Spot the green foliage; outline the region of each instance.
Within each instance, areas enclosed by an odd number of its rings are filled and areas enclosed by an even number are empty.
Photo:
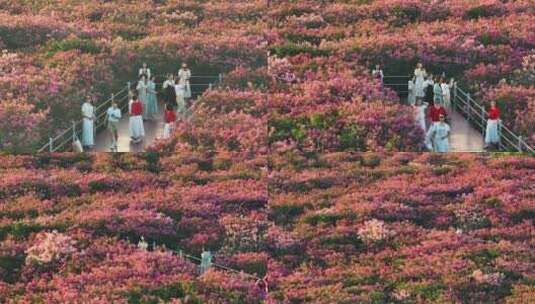
[[[466,11],[465,16],[466,19],[475,19],[492,17],[497,16],[501,16],[503,13],[502,9],[496,5],[482,5],[473,8]]]
[[[95,41],[83,39],[75,38],[73,39],[69,39],[58,41],[51,42],[46,48],[47,51],[46,54],[47,57],[52,57],[58,52],[64,52],[72,50],[78,50],[83,53],[93,54],[94,55],[98,54],[102,52],[102,48],[97,45]]]
[[[18,282],[20,272],[25,262],[25,255],[7,255],[5,256],[0,256],[0,274],[2,274],[2,281],[12,284]]]
[[[0,227],[0,240],[4,239],[9,235],[18,240],[23,240],[27,238],[30,234],[41,231],[44,227],[39,224],[35,223],[29,223],[21,221],[18,221],[14,223]]]
[[[478,267],[482,268],[486,266],[488,266],[492,264],[496,258],[497,258],[502,254],[496,249],[484,249],[482,250],[474,253],[468,256],[468,258],[474,262]]]
[[[319,224],[322,223],[333,225],[339,220],[345,217],[345,216],[341,214],[331,213],[317,213],[315,214],[308,215],[302,220],[306,223],[314,226]]]
[[[270,214],[272,219],[278,224],[288,224],[292,222],[295,218],[303,213],[305,209],[305,205],[293,204],[290,203],[286,204],[278,204],[274,206],[270,206]]]
[[[194,286],[180,282],[176,282],[176,283],[164,286],[154,289],[147,289],[135,288],[126,292],[125,295],[129,304],[158,304],[163,302],[168,302],[173,299],[181,299],[189,295],[190,296],[189,303],[194,304],[198,304],[202,303],[195,295],[195,290]]]
[[[309,54],[312,56],[329,56],[330,52],[326,50],[322,50],[312,47],[313,46],[302,45],[294,43],[287,43],[283,45],[273,46],[270,49],[271,54],[278,56],[279,58],[283,58],[289,56],[295,56],[301,54]]]

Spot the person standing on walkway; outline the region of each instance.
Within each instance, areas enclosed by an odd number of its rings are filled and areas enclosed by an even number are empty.
[[[428,131],[427,136],[430,140],[432,144],[432,152],[444,153],[449,152],[449,147],[450,127],[445,121],[446,116],[442,114],[439,117],[439,122],[432,125]]]
[[[157,94],[156,90],[155,77],[153,76],[149,79],[147,88],[148,92],[147,103],[145,110],[144,108],[144,116],[150,119],[154,119],[156,114],[158,113],[158,105]]]
[[[495,101],[491,101],[491,107],[488,113],[489,117],[487,121],[486,131],[485,136],[485,148],[493,146],[497,146],[500,142],[499,126],[500,122],[500,112],[497,106]]]
[[[414,72],[415,82],[415,87],[414,92],[415,90],[415,97],[418,98],[418,97],[422,98],[425,96],[424,85],[425,78],[427,74],[421,63],[418,63],[416,68]]]
[[[146,78],[150,78],[151,76],[151,72],[149,68],[148,68],[146,63],[143,63],[142,68],[139,69],[138,77],[141,77],[143,74]]]
[[[107,128],[111,138],[111,144],[110,148],[112,152],[117,151],[118,133],[119,120],[121,119],[121,111],[118,107],[117,103],[114,101],[112,101],[112,105],[107,110],[106,120],[107,124]]]
[[[424,92],[425,90],[424,102],[427,102],[428,104],[433,105],[434,103],[434,90],[433,92],[434,84],[433,75],[431,74],[429,74],[427,78],[424,82]]]
[[[164,98],[167,105],[171,105],[172,106],[176,104],[176,98],[175,83],[175,79],[173,74],[169,74],[162,86],[162,88],[164,92]]]
[[[143,118],[142,116],[144,111],[143,108],[143,104],[138,98],[135,94],[129,102],[129,132],[132,143],[137,143],[141,141],[145,135],[143,123]]]
[[[415,79],[414,77],[408,81],[408,102],[411,106],[415,105],[416,101],[415,83]]]
[[[454,84],[453,83],[453,79],[452,78],[449,85],[444,77],[441,80],[441,86],[443,97],[443,104],[446,109],[451,109],[451,88],[450,84]]]
[[[141,76],[136,88],[138,97],[143,104],[144,108],[147,108],[148,100],[148,81],[147,77],[143,74]],[[146,113],[143,113],[143,119],[147,119]]]
[[[162,139],[168,139],[171,135],[174,129],[176,122],[177,119],[176,114],[172,106],[170,105],[166,105],[166,110],[164,114],[164,121],[165,121],[163,133]]]
[[[440,115],[447,116],[447,112],[445,108],[439,104],[437,103],[430,107],[429,112],[429,118],[431,122],[431,124],[434,124],[440,122]]]
[[[92,98],[88,97],[84,103],[82,107],[83,124],[82,129],[82,147],[92,148],[94,145],[94,122],[96,119],[95,115],[95,111]]]
[[[186,109],[185,102],[184,93],[185,95],[185,85],[182,83],[177,79],[175,86],[176,102],[177,108],[177,112],[182,114],[183,113],[184,113]]]
[[[180,83],[184,85],[185,89],[184,90],[184,98],[187,99],[191,98],[192,94],[191,91],[190,80],[191,76],[191,72],[186,63],[183,63],[180,70],[179,69],[178,75]]]
[[[428,105],[427,103],[423,103],[421,98],[418,98],[415,105],[413,105],[415,113],[415,119],[418,125],[420,126],[424,133],[427,131],[426,124],[426,114]]]
[[[375,67],[372,71],[372,76],[377,79],[383,84],[384,79],[384,75],[383,70],[382,70],[380,65],[378,64],[377,63]]]
[[[443,105],[443,94],[441,84],[442,83],[444,82],[443,78],[440,78],[440,80],[434,83],[433,88],[433,103]]]

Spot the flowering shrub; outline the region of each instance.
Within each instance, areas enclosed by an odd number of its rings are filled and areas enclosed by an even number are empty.
[[[130,3],[70,3],[66,0],[59,3],[42,2],[36,3],[21,3],[14,1],[7,1],[1,5],[0,37],[0,49],[6,48],[8,52],[0,57],[0,98],[3,102],[0,114],[3,122],[0,126],[0,150],[11,152],[33,152],[51,136],[58,135],[73,119],[80,120],[80,109],[83,102],[89,95],[100,101],[123,88],[127,82],[136,78],[138,68],[146,61],[159,78],[165,73],[176,72],[181,62],[188,62],[194,74],[203,75],[230,72],[237,68],[250,67],[246,74],[255,75],[247,81],[235,73],[225,85],[231,87],[246,89],[250,80],[255,88],[265,86],[265,72],[253,72],[258,68],[265,65],[265,50],[268,44],[263,35],[266,24],[262,19],[264,8],[263,1],[252,1],[230,4],[218,1],[147,2],[137,1]]]
[[[397,153],[393,154],[305,153],[287,151],[271,155],[273,170],[269,178],[270,193],[269,212],[276,225],[268,233],[272,284],[271,297],[280,302],[332,303],[342,300],[349,303],[445,303],[452,302],[511,303],[534,297],[525,278],[532,278],[533,254],[529,244],[533,241],[531,230],[534,206],[530,194],[534,192],[530,182],[534,177],[535,161],[530,156],[514,156],[470,154],[441,155],[433,154]]]
[[[495,96],[487,96],[486,92],[494,90],[503,78],[516,90],[524,92],[517,95],[518,103],[512,100],[501,109],[504,124],[525,137],[532,137],[534,132],[526,122],[533,124],[533,102],[528,92],[531,88],[530,73],[532,49],[535,45],[533,34],[534,15],[529,1],[450,1],[442,3],[400,0],[381,1],[333,1],[319,5],[313,1],[287,2],[277,1],[276,8],[271,9],[270,13],[276,25],[270,33],[270,52],[275,58],[269,60],[272,74],[279,81],[272,86],[275,95],[272,99],[286,103],[285,111],[299,111],[303,108],[301,96],[309,89],[303,85],[312,83],[312,78],[325,82],[337,77],[342,81],[349,83],[356,78],[363,78],[352,86],[370,102],[397,101],[389,96],[370,96],[376,81],[369,78],[369,68],[380,63],[386,76],[399,76],[412,75],[416,62],[422,62],[428,71],[436,75],[445,74],[456,79],[487,105]],[[344,92],[327,88],[323,93],[322,104],[306,109],[312,113],[322,114],[326,103],[345,98]],[[384,135],[386,126],[377,126],[378,133],[383,137],[381,147],[400,134],[398,130]],[[385,112],[383,119],[393,116],[405,116],[403,110],[393,109],[386,103],[381,105]],[[392,150],[411,151],[416,149],[412,143],[405,143]],[[342,67],[350,67],[353,74],[331,75]],[[370,148],[352,142],[357,151],[377,150],[375,146]],[[340,151],[340,146],[325,146],[326,151]],[[294,129],[294,134],[304,137],[305,130]],[[295,74],[291,81],[285,81],[285,76],[289,70],[288,75]],[[284,130],[285,125],[279,124],[274,126],[275,130]],[[314,132],[314,137],[323,137],[325,132]],[[330,130],[337,135],[342,130]],[[320,78],[328,73],[330,77]]]
[[[75,251],[74,242],[70,237],[61,234],[56,231],[49,233],[45,232],[36,236],[37,241],[35,245],[29,248],[26,252],[26,263],[33,263],[44,264],[59,260],[60,259],[64,259]]]
[[[188,301],[192,303],[226,303],[246,299],[246,303],[260,303],[265,297],[262,288],[256,285],[256,279],[233,274],[222,269],[213,269],[199,277],[196,264],[171,253],[170,249],[197,256],[205,249],[216,253],[214,262],[253,274],[263,275],[268,272],[267,235],[270,224],[265,210],[267,203],[266,173],[259,169],[260,159],[238,159],[236,155],[221,155],[211,158],[181,154],[153,154],[126,154],[106,155],[54,154],[38,156],[2,156],[0,196],[2,201],[0,208],[0,303],[14,303],[40,300],[49,303],[82,302],[155,302]],[[137,247],[141,237],[147,241],[147,251]],[[17,291],[21,285],[24,289],[23,294]],[[150,171],[155,166],[159,169],[155,172]]]
[[[389,237],[390,233],[384,226],[384,222],[373,219],[372,220],[365,222],[363,227],[358,230],[358,234],[361,239],[366,243],[380,242],[384,240]]]

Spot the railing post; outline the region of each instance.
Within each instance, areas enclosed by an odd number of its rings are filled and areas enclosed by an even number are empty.
[[[53,138],[51,137],[49,137],[49,152],[53,152]]]
[[[468,93],[466,94],[467,98],[467,104],[465,106],[465,111],[468,115],[467,114],[467,119],[470,123],[472,117],[471,112],[470,114],[471,102],[471,98],[470,93]]]
[[[77,136],[76,131],[76,121],[73,120],[72,122],[73,126],[73,141],[75,141]]]
[[[485,125],[486,127],[486,121],[485,116],[486,112],[484,106],[481,106],[481,115],[482,123],[481,132],[484,136],[486,130]]]
[[[458,86],[456,81],[454,81],[453,84],[454,89],[453,92],[453,97],[451,101],[452,109],[455,109],[456,107],[456,98],[458,95]]]
[[[219,73],[218,78],[219,83],[222,83],[223,76],[222,73]]]
[[[523,138],[522,136],[518,136],[518,144],[517,146],[518,152],[523,152]]]

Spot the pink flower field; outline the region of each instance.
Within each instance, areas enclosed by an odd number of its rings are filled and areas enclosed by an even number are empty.
[[[408,111],[398,106],[396,97],[381,91],[378,82],[368,74],[376,64],[381,64],[386,76],[412,76],[416,62],[422,62],[429,72],[439,75],[444,72],[448,78],[453,77],[476,98],[488,106],[492,100],[497,101],[505,125],[535,144],[535,101],[533,90],[535,31],[535,17],[533,1],[468,1],[464,0],[442,1],[378,0],[371,1],[277,1],[270,11],[272,27],[269,32],[271,58],[270,67],[278,79],[277,84],[271,87],[273,94],[270,141],[275,142],[285,141],[307,149],[335,151],[346,150],[369,151],[418,151],[419,134],[412,125]],[[391,129],[385,130],[384,124],[390,124]],[[399,138],[400,128],[405,136]],[[283,76],[291,75],[290,81]]]
[[[535,304],[535,156],[521,153],[426,153],[428,136],[405,99],[370,71],[379,63],[387,76],[410,76],[419,61],[436,76],[444,72],[487,108],[496,101],[503,124],[535,147],[535,5],[532,1],[464,0],[432,1],[401,0],[289,1],[154,0],[146,1],[0,0],[0,304],[97,304],[112,303],[139,304],[308,304],[447,304]],[[114,125],[99,127],[92,153],[35,153],[53,136],[60,136],[75,120],[81,120],[81,103],[92,97],[97,106],[116,92],[134,82],[143,63],[147,63],[159,82],[186,62],[194,74],[218,79],[189,99],[179,111],[157,112],[158,117],[143,121],[141,113],[123,113],[118,129],[137,118],[154,137],[144,140],[139,153],[98,153],[105,127],[112,134]],[[171,105],[159,89],[159,106]],[[478,136],[473,121],[461,121]],[[462,124],[452,126],[459,137]],[[178,91],[181,79],[171,84]],[[72,146],[69,129],[66,146]]]
[[[354,154],[342,153],[311,155],[293,151],[270,156],[267,160],[221,153],[210,156],[197,153],[171,153],[16,156],[2,156],[0,197],[0,302],[7,303],[154,303],[158,301],[180,303],[482,303],[529,303],[534,300],[535,263],[533,229],[535,160],[527,156],[508,156],[496,154]],[[204,249],[213,251],[216,263],[245,273],[241,274],[214,268],[199,277],[195,261],[172,255],[171,249],[198,257]],[[267,276],[269,291],[267,295],[257,280],[246,275]],[[148,251],[137,247],[142,236],[148,244]]]

